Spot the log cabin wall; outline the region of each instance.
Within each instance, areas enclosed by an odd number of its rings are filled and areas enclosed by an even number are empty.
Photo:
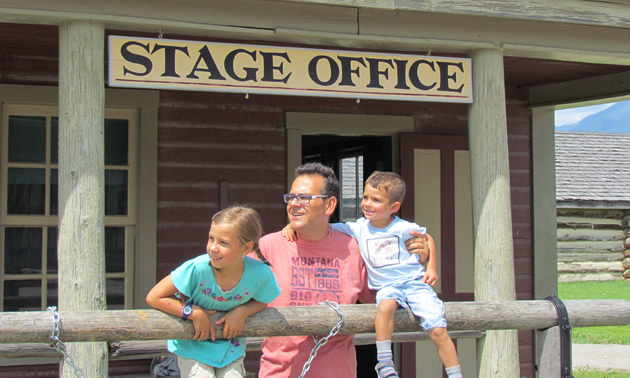
[[[630,138],[629,134],[617,133],[557,132],[555,136],[556,154],[556,188],[558,273],[560,282],[618,280],[630,277],[630,267],[628,229],[628,219],[630,219],[630,196],[627,189],[629,184],[627,163],[630,156],[627,148]]]
[[[158,255],[156,280],[160,279],[185,260],[203,253],[210,219],[219,208],[219,183],[226,183],[228,204],[251,204],[261,213],[266,232],[275,232],[285,225],[285,207],[280,195],[286,191],[286,146],[285,111],[401,115],[413,115],[417,133],[457,135],[467,135],[467,104],[424,103],[366,100],[319,98],[288,96],[269,96],[183,91],[161,91],[158,130]],[[533,299],[533,269],[531,195],[531,127],[526,88],[506,87],[509,150],[517,300]],[[58,82],[58,28],[49,26],[0,24],[0,83],[56,86]],[[521,376],[534,377],[534,354],[533,331],[519,331]],[[128,366],[128,374],[134,369]]]
[[[624,261],[627,244],[625,242],[628,235],[628,218],[630,218],[630,210],[601,208],[597,209],[583,209],[557,208],[558,264],[559,282],[588,281],[604,281],[624,279]]]

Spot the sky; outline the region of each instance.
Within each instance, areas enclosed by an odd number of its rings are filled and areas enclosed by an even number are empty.
[[[557,110],[555,113],[555,126],[560,126],[574,124],[578,122],[584,118],[590,115],[606,109],[607,108],[615,104],[616,103],[610,103],[606,104],[597,105],[561,110]]]

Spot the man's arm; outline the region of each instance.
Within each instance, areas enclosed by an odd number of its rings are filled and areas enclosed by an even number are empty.
[[[419,255],[419,259],[420,263],[425,264],[429,258],[435,262],[435,256],[431,257],[430,254],[430,249],[431,249],[435,252],[435,245],[432,237],[428,233],[424,234],[418,231],[414,231],[410,231],[411,238],[405,241],[405,245],[409,253],[415,254]],[[431,248],[430,247],[429,243],[433,243],[433,247]]]

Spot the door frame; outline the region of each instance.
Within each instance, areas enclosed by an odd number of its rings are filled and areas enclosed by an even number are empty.
[[[399,133],[411,133],[415,132],[414,123],[414,116],[371,115],[367,114],[291,112],[287,112],[285,122],[287,133],[287,188],[291,187],[295,170],[302,162],[302,135],[308,135],[327,134],[345,136],[392,136],[392,166],[395,170],[400,167],[399,158]]]

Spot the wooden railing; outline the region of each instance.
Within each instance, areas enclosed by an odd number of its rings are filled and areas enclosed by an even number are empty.
[[[70,312],[58,311],[61,324],[59,338],[65,342],[188,339],[193,338],[194,332],[192,323],[153,309]],[[445,303],[447,321],[449,330],[545,329],[558,325],[555,307],[549,301],[539,300],[504,302],[451,302]],[[326,335],[338,322],[337,312],[325,305],[313,306],[304,306],[268,308],[249,317],[245,323],[242,337],[290,336],[295,335]],[[49,343],[53,324],[51,313],[46,311],[32,312],[0,312],[0,344],[15,343]],[[565,304],[573,327],[621,325],[630,325],[630,302],[626,300],[566,300]],[[345,318],[339,334],[373,333],[376,308],[372,304],[339,306]],[[399,309],[395,315],[395,331],[400,332],[422,332],[417,320],[409,310]],[[216,313],[210,317],[217,321],[224,313]],[[222,338],[221,327],[217,327],[217,337]]]
[[[166,352],[164,339],[190,339],[194,336],[193,323],[152,309],[84,312],[59,312],[60,326],[59,339],[64,342],[109,341],[111,355],[161,354]],[[455,337],[482,337],[485,330],[516,329],[548,329],[558,325],[556,309],[551,302],[543,300],[505,302],[451,302],[445,303],[449,332]],[[326,305],[268,308],[247,318],[242,337],[249,337],[248,350],[258,349],[262,337],[271,336],[316,335],[327,334],[338,322],[337,312]],[[54,323],[51,311],[33,312],[10,312],[0,313],[0,358],[53,355],[58,353],[49,346]],[[626,300],[568,300],[563,302],[567,309],[572,327],[630,325],[630,302]],[[374,343],[374,321],[377,311],[373,304],[339,306],[345,318],[339,334],[356,334],[357,344]],[[427,337],[410,311],[399,308],[395,315],[395,331],[394,342],[419,340]],[[211,316],[215,321],[224,314],[218,313]],[[217,327],[217,337],[222,337],[221,327]]]

